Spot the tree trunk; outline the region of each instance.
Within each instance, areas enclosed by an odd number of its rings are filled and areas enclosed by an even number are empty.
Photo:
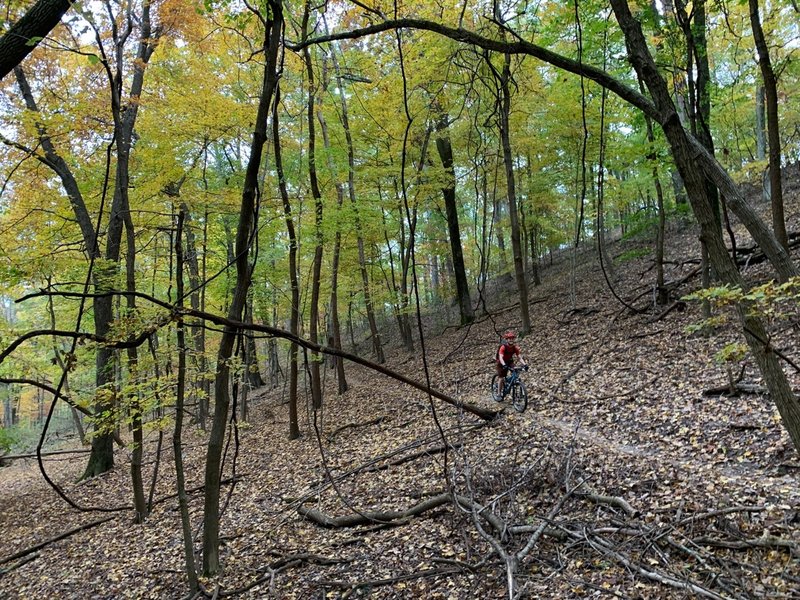
[[[316,103],[315,98],[315,77],[309,47],[305,47],[302,53],[305,65],[308,84],[307,117],[308,133],[308,167],[311,193],[314,200],[315,216],[315,233],[316,243],[312,271],[309,338],[314,343],[318,343],[319,309],[324,239],[322,227],[323,221],[323,204],[318,182],[316,164],[316,122],[314,116]],[[310,359],[312,406],[315,411],[321,409],[323,400],[321,384],[320,370],[321,356],[312,350]],[[304,41],[308,36],[308,29],[311,6],[309,0],[306,0],[301,30],[301,37]]]
[[[445,186],[442,187],[442,191],[447,219],[449,237],[456,282],[456,300],[459,307],[461,324],[465,325],[472,322],[475,318],[471,302],[470,292],[465,269],[456,201],[454,163],[452,147],[448,131],[448,118],[443,114],[438,117],[436,128],[436,147],[445,172]]]
[[[300,317],[300,291],[297,272],[297,253],[298,245],[289,197],[284,174],[279,132],[278,102],[280,94],[280,89],[276,88],[276,100],[273,107],[273,119],[272,128],[275,159],[275,165],[280,193],[282,200],[287,231],[289,238],[289,274],[291,290],[291,306],[290,331],[294,336],[299,336]],[[298,345],[292,341],[290,348],[289,369],[289,440],[300,438],[298,415]]]
[[[0,79],[4,78],[9,72],[22,62],[27,55],[57,26],[63,16],[73,4],[70,0],[38,0],[17,22],[12,25],[0,39]]]
[[[530,249],[531,271],[534,286],[541,285],[539,266],[539,247],[538,242],[539,228],[537,220],[536,208],[531,200],[528,207],[530,214],[530,224],[527,228],[528,231],[527,238]],[[526,155],[526,174],[529,197],[533,188],[533,183],[532,166],[530,155]]]
[[[341,228],[337,220],[332,257],[331,272],[331,285],[330,306],[329,310],[332,345],[336,350],[342,350],[341,329],[338,301],[338,282],[341,248]],[[328,161],[328,166],[331,173],[335,173],[330,151],[331,145],[326,122],[321,105],[321,97],[318,101],[317,117],[319,122]],[[334,357],[339,394],[344,394],[348,390],[343,360],[338,357]],[[337,200],[337,210],[341,215],[344,199],[344,189],[342,183],[337,180],[335,185]],[[327,64],[323,57],[323,77],[322,88],[327,90]],[[327,23],[325,23],[326,32],[327,34]]]
[[[197,403],[197,410],[196,417],[201,429],[205,430],[208,411],[208,392],[207,379],[205,375],[205,329],[201,321],[195,320],[191,326],[191,335],[193,342],[193,350],[195,378],[193,387],[194,391],[194,398]],[[185,261],[188,265],[191,307],[195,310],[204,310],[201,306],[201,276],[194,231],[191,222],[191,215],[186,204],[181,202],[181,211],[184,216],[183,228],[185,233],[186,252]]]
[[[515,276],[520,303],[521,323],[520,335],[524,336],[530,333],[531,328],[530,322],[527,285],[523,259],[523,253],[518,215],[513,163],[513,156],[510,141],[510,125],[509,121],[511,102],[510,81],[511,75],[510,68],[511,62],[509,54],[504,54],[504,61],[501,79],[500,131],[502,146],[507,188]]]
[[[251,335],[246,335],[244,340],[245,356],[244,366],[246,375],[246,381],[249,388],[256,389],[265,385],[260,370],[256,342],[255,338]],[[253,302],[252,293],[249,293],[245,308],[245,322],[249,324],[253,324]]]
[[[770,193],[772,213],[773,229],[778,242],[788,251],[788,238],[785,222],[781,175],[781,152],[778,109],[777,84],[760,20],[758,0],[749,0],[750,18],[753,35],[758,55],[766,103],[768,142],[769,140],[769,153]]]
[[[658,217],[658,224],[656,236],[655,260],[656,264],[656,305],[666,305],[669,300],[669,291],[665,288],[664,273],[664,247],[666,224],[666,217],[664,204],[663,189],[660,181],[652,120],[649,116],[645,115],[649,152],[647,156],[652,165],[652,176],[656,193]],[[644,82],[640,81],[640,87],[643,91]]]
[[[605,171],[605,158],[606,142],[605,109],[607,94],[607,90],[603,89],[601,93],[601,111],[599,152],[596,196],[597,200],[596,223],[596,231],[598,247],[598,255],[602,265],[605,269],[610,281],[615,278],[613,262],[608,254],[606,236],[606,231],[604,219],[605,215],[604,199],[605,183],[604,177]]]
[[[376,360],[380,364],[385,363],[385,358],[373,308],[364,243],[363,232],[355,190],[355,156],[353,142],[349,124],[349,116],[345,90],[341,73],[335,51],[330,54],[336,76],[338,92],[341,108],[341,120],[346,139],[348,162],[348,191],[351,203],[353,207],[360,271],[366,312],[371,334],[371,341]]]
[[[77,221],[80,227],[87,252],[91,260],[98,260],[101,256],[94,227],[79,186],[69,166],[57,151],[46,129],[41,124],[37,125],[39,143],[44,151],[44,163],[57,174],[68,196]],[[84,477],[88,477],[108,471],[114,466],[112,439],[110,434],[99,433],[92,438],[92,449],[89,462]],[[110,379],[111,349],[100,346],[96,354],[96,373],[95,382],[97,393],[96,414],[100,414],[109,406],[110,397],[100,393]],[[112,299],[96,297],[92,301],[96,336],[103,336],[107,331],[107,325],[113,317]],[[39,111],[24,72],[21,68],[16,68],[15,75],[27,109],[35,113]],[[101,269],[95,268],[93,275],[93,282],[96,293],[102,291],[103,274]]]
[[[503,205],[496,193],[493,193],[493,220],[494,228],[496,233],[498,250],[498,268],[503,278],[507,277],[509,268],[506,253],[506,249],[505,238],[502,220],[503,214]]]
[[[253,267],[249,264],[249,245],[257,226],[255,215],[259,168],[267,135],[266,129],[269,111],[277,85],[277,57],[280,46],[283,20],[281,2],[277,0],[268,0],[269,13],[265,22],[265,35],[262,47],[265,59],[263,81],[243,185],[242,198],[236,237],[236,281],[228,314],[232,320],[240,320],[245,305]],[[236,327],[226,326],[223,331],[219,345],[214,389],[215,407],[206,460],[204,516],[203,523],[203,572],[210,577],[220,571],[219,549],[219,505],[222,468],[221,461],[229,408],[230,360],[237,333]]]
[[[134,499],[135,523],[143,523],[149,513],[145,497],[142,473],[143,445],[143,420],[138,383],[139,376],[138,369],[138,347],[132,346],[127,351],[129,377],[134,387],[130,397],[130,409],[133,444],[130,467]],[[136,252],[134,228],[130,210],[125,210],[124,220],[127,246],[126,257],[126,289],[130,294],[126,297],[128,317],[133,317],[137,311],[134,293],[136,289],[135,274],[135,262]]]
[[[133,136],[144,80],[144,71],[155,49],[160,34],[151,31],[149,1],[144,1],[140,18],[140,34],[136,56],[133,64],[128,103],[122,107],[124,45],[127,40],[126,36],[118,37],[118,32],[114,32],[113,41],[116,47],[117,60],[115,77],[111,85],[111,103],[116,143],[116,168],[114,192],[106,235],[105,266],[96,268],[100,291],[110,290],[107,283],[114,281],[120,256],[123,225],[126,217],[130,215],[129,200],[129,167]],[[100,345],[96,354],[98,402],[95,411],[97,415],[112,407],[111,403],[115,396],[113,374],[108,369],[113,363],[114,350]],[[109,430],[96,434],[92,440],[92,449],[84,478],[101,474],[113,468],[113,432]],[[106,296],[95,300],[95,331],[102,337],[108,337],[113,319],[113,296]]]
[[[767,155],[766,122],[766,113],[765,104],[766,102],[764,84],[760,81],[756,86],[755,95],[755,124],[756,146],[756,160],[764,160]]]
[[[63,388],[65,397],[70,395],[68,374],[69,368],[64,362],[62,352],[58,344],[58,339],[54,336],[53,342],[54,358],[59,369],[63,372],[64,382]],[[70,408],[76,432],[82,445],[88,445],[81,418],[75,406],[71,404]],[[52,296],[48,296],[47,302],[51,329],[56,330],[57,326],[55,313]],[[51,279],[48,275],[47,279],[48,289],[52,284]],[[6,426],[10,426],[9,422],[5,422]]]
[[[172,441],[175,466],[179,508],[181,519],[183,541],[184,561],[190,592],[195,593],[199,589],[199,585],[194,557],[191,523],[188,506],[188,497],[186,492],[182,448],[182,433],[185,391],[186,369],[186,349],[184,327],[183,321],[179,320],[176,327],[177,332],[178,364],[175,407],[175,422]],[[184,264],[182,232],[185,218],[188,214],[185,204],[182,204],[178,215],[175,240],[175,252],[176,256],[175,275],[177,300],[175,305],[179,310],[183,305],[184,288],[183,283],[183,268]]]

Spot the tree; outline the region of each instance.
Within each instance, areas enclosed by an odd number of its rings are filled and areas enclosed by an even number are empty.
[[[95,334],[102,338],[108,337],[114,316],[113,297],[102,293],[110,290],[109,285],[113,281],[119,258],[124,220],[130,217],[128,195],[130,154],[133,136],[144,79],[144,70],[154,51],[160,32],[151,30],[149,1],[142,5],[138,24],[139,36],[127,103],[123,87],[123,73],[127,66],[123,49],[134,27],[133,13],[128,13],[126,18],[127,30],[121,31],[114,24],[110,41],[114,49],[113,60],[107,58],[103,37],[98,24],[91,22],[98,51],[104,58],[102,64],[107,80],[114,129],[116,174],[106,237],[106,252],[101,256],[98,237],[81,190],[72,169],[58,151],[47,128],[41,123],[37,128],[39,142],[44,150],[43,162],[57,174],[67,194],[79,225],[90,261],[94,268],[92,272],[95,291],[101,293],[93,299]],[[109,409],[114,399],[112,366],[114,349],[101,345],[96,351],[96,419]],[[98,427],[92,439],[92,451],[84,476],[89,477],[103,473],[113,467],[113,429],[106,424]],[[140,461],[136,449],[132,467],[137,513],[144,514]],[[28,110],[38,113],[39,109],[24,73],[19,66],[16,71],[17,82]],[[110,10],[110,19],[115,17]]]
[[[259,192],[259,172],[264,145],[267,139],[267,120],[276,90],[278,77],[277,69],[283,23],[282,5],[280,0],[268,0],[267,14],[262,17],[264,36],[261,46],[265,62],[262,82],[249,156],[243,184],[241,204],[236,234],[235,251],[236,279],[231,303],[228,310],[228,319],[237,321],[241,319],[252,275],[252,266],[249,260],[249,249],[257,227],[256,214],[256,202]],[[220,567],[219,554],[219,501],[222,466],[221,461],[229,407],[230,359],[238,332],[236,328],[229,325],[224,328],[219,345],[214,392],[215,407],[206,460],[204,516],[203,523],[203,570],[208,576],[217,573]]]
[[[782,188],[781,163],[781,147],[778,108],[777,81],[771,62],[769,53],[761,23],[758,0],[749,0],[750,18],[753,36],[758,54],[758,61],[761,72],[766,107],[769,156],[770,197],[771,201],[773,230],[778,241],[788,251],[788,238],[785,221]]]
[[[120,256],[123,226],[130,217],[129,189],[130,185],[130,156],[133,144],[134,129],[139,110],[139,99],[142,95],[145,69],[154,52],[162,29],[151,27],[151,6],[149,0],[144,0],[138,20],[139,35],[135,58],[131,67],[132,73],[130,88],[126,101],[123,87],[127,65],[124,59],[124,47],[135,24],[133,13],[115,16],[109,7],[109,16],[123,20],[123,30],[118,29],[116,22],[111,24],[111,38],[114,60],[107,58],[101,33],[97,25],[91,22],[109,86],[111,111],[114,125],[114,138],[116,149],[116,170],[112,201],[107,229],[104,261],[96,266],[97,276],[95,283],[96,291],[101,293],[110,291],[109,282],[113,281]],[[93,437],[91,454],[84,476],[89,477],[101,474],[113,467],[112,435],[106,430]],[[98,336],[108,337],[114,316],[113,295],[100,295],[94,303],[95,330]],[[113,389],[113,374],[108,370],[112,362],[113,349],[100,345],[96,354],[97,384],[98,391]],[[98,415],[108,408],[109,401],[113,396],[101,392],[95,411]],[[133,232],[129,229],[132,243]],[[141,477],[133,476],[140,481]]]
[[[332,55],[332,62],[336,76],[339,100],[341,108],[341,123],[344,130],[347,151],[348,173],[348,193],[353,211],[354,225],[357,238],[358,258],[364,302],[369,326],[373,351],[378,363],[384,363],[385,359],[380,335],[375,318],[371,287],[368,274],[362,220],[356,194],[355,181],[355,152],[352,134],[350,127],[348,107],[343,80],[336,56],[335,51]]]
[[[518,213],[514,166],[514,158],[512,152],[510,140],[511,78],[511,55],[504,52],[502,70],[499,77],[501,95],[499,103],[500,122],[499,126],[501,138],[507,190],[507,196],[509,211],[515,275],[520,302],[520,310],[522,322],[520,333],[523,337],[531,331],[528,300],[528,292],[523,257],[523,251],[521,237],[521,230]]]
[[[334,185],[336,190],[337,210],[331,268],[331,288],[329,308],[330,312],[330,338],[329,345],[338,350],[342,350],[341,329],[339,314],[339,273],[341,253],[342,235],[340,220],[344,201],[344,190],[342,182],[336,179]],[[331,144],[327,122],[321,107],[322,103],[321,96],[318,101],[317,118],[320,124],[321,133],[328,160],[328,167],[333,177],[336,178],[331,152]],[[338,357],[334,357],[338,386],[338,393],[342,394],[348,390],[344,367],[344,361]],[[327,60],[323,57],[323,73],[321,85],[323,92],[327,90],[329,84]],[[323,20],[327,32],[327,24],[323,16]]]
[[[324,238],[323,233],[323,203],[317,175],[315,100],[316,86],[310,51],[307,46],[302,52],[306,70],[308,94],[307,105],[308,149],[308,170],[311,193],[314,200],[315,230],[316,243],[314,252],[310,314],[310,338],[313,343],[318,343],[319,310],[321,281],[321,271],[323,255]],[[322,409],[322,390],[319,355],[312,351],[310,368],[311,372],[312,403],[314,410]],[[304,9],[301,30],[301,39],[307,39],[311,9],[310,2],[306,1]]]
[[[438,118],[436,128],[436,146],[439,157],[445,172],[445,184],[442,188],[442,193],[445,205],[447,224],[456,282],[456,300],[458,304],[462,326],[474,321],[474,313],[465,270],[456,199],[454,164],[452,146],[448,132],[448,117],[442,113]]]
[[[722,282],[744,289],[745,285],[723,242],[721,232],[715,217],[712,204],[706,193],[705,178],[694,157],[694,150],[687,133],[676,116],[675,108],[664,80],[659,73],[646,44],[640,25],[634,18],[625,0],[612,0],[612,7],[625,36],[629,57],[640,78],[646,83],[657,109],[663,115],[672,115],[660,121],[671,147],[673,156],[686,186],[687,194],[701,229],[701,236],[708,248],[711,261]],[[770,345],[766,331],[760,319],[752,314],[746,306],[738,306],[738,312],[744,336],[754,356],[771,396],[781,415],[785,426],[796,448],[800,451],[800,402],[794,393]]]
[[[300,288],[298,278],[297,256],[298,242],[291,205],[288,194],[283,164],[280,136],[278,105],[277,101],[280,97],[280,88],[276,88],[276,101],[273,107],[272,132],[275,157],[275,167],[289,241],[289,260],[288,264],[291,293],[290,320],[290,331],[292,335],[299,336],[300,318]],[[298,420],[298,345],[292,341],[290,348],[289,407],[289,440],[297,439],[300,435]]]

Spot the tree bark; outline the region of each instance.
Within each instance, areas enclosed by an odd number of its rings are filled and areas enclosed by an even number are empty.
[[[763,83],[759,81],[756,86],[755,93],[755,125],[756,147],[756,160],[764,160],[767,156],[766,121],[766,111],[765,107],[766,101]]]
[[[173,434],[173,453],[175,465],[178,500],[182,528],[184,559],[189,588],[192,593],[197,592],[199,585],[194,557],[192,531],[188,505],[188,498],[186,490],[182,448],[182,434],[185,391],[186,369],[186,349],[184,325],[183,321],[179,321],[176,326],[178,353],[178,363],[175,410],[175,422]],[[184,260],[182,230],[188,210],[183,204],[178,215],[175,239],[175,250],[176,258],[175,273],[177,301],[176,305],[179,310],[182,306],[184,293],[183,276]]]
[[[191,325],[191,335],[193,342],[194,374],[194,394],[197,404],[196,418],[200,425],[201,429],[205,430],[208,411],[208,381],[205,375],[206,366],[205,355],[205,330],[202,323],[198,322]],[[180,211],[184,216],[183,228],[185,234],[186,252],[185,261],[189,270],[190,300],[192,308],[196,310],[201,310],[201,276],[196,243],[190,211],[186,203],[181,203]]]
[[[0,39],[0,79],[4,78],[8,73],[22,62],[25,58],[56,26],[64,15],[72,5],[71,0],[40,0],[29,9]]]
[[[143,420],[138,383],[139,374],[138,351],[137,346],[131,346],[127,351],[129,377],[134,386],[130,399],[129,411],[131,416],[131,426],[133,441],[130,466],[134,501],[135,523],[143,523],[149,513],[144,492],[142,471],[143,449]],[[134,292],[136,292],[135,271],[135,263],[136,253],[134,228],[130,210],[126,210],[124,217],[127,249],[126,256],[126,289],[129,293],[126,298],[128,316],[133,317],[136,312],[136,304]]]
[[[244,341],[245,357],[244,366],[246,374],[245,381],[250,389],[256,389],[264,386],[264,381],[261,374],[259,365],[256,341],[252,335],[247,335]],[[252,293],[249,293],[245,308],[245,321],[248,323],[253,323],[253,300]]]

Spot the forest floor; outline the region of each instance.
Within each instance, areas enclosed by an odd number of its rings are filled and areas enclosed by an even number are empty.
[[[520,558],[513,578],[517,591],[529,598],[799,598],[800,589],[800,461],[749,357],[745,359],[739,395],[705,391],[725,386],[727,373],[712,357],[728,343],[739,339],[734,322],[708,334],[689,334],[686,327],[701,321],[701,307],[693,301],[664,315],[652,305],[653,266],[652,242],[643,237],[613,243],[616,292],[646,312],[631,313],[612,296],[591,250],[580,255],[576,269],[575,305],[570,298],[570,261],[563,258],[542,271],[542,285],[531,289],[532,334],[520,342],[531,369],[523,375],[531,396],[527,411],[520,413],[491,399],[488,385],[498,331],[520,325],[512,294],[491,293],[487,300],[491,315],[464,329],[428,325],[424,352],[390,348],[387,366],[423,382],[426,361],[433,387],[469,402],[504,412],[488,423],[366,368],[347,365],[348,392],[337,397],[333,371],[326,370],[325,408],[320,415],[302,412],[302,438],[289,442],[285,388],[263,389],[251,396],[250,422],[240,427],[238,452],[228,448],[225,477],[237,476],[227,487],[221,530],[223,575],[203,584],[210,595],[249,598],[508,598],[509,575],[500,553]],[[75,484],[85,465],[86,455],[58,455],[44,461],[49,475],[84,512],[70,507],[43,481],[35,460],[18,460],[0,471],[0,598],[182,598],[188,595],[168,433],[156,481],[154,510],[144,525],[133,525],[131,510],[100,511],[130,504],[129,451],[118,450],[116,471]],[[670,223],[667,280],[679,281],[696,268],[699,249],[693,225]],[[193,429],[184,437],[188,488],[202,487],[206,436]],[[797,365],[800,347],[796,330],[775,331],[774,343]],[[196,550],[201,547],[203,496],[196,490],[189,496]],[[787,192],[790,231],[800,231],[800,195],[796,186]],[[770,277],[767,265],[744,268],[747,279],[758,283]],[[155,460],[155,433],[150,434],[145,451],[149,481]],[[316,523],[313,519],[366,516],[364,524]],[[676,299],[699,287],[699,276],[690,277],[675,292]],[[88,527],[16,558],[9,557],[82,526]],[[794,387],[800,387],[800,374],[785,366]],[[748,238],[737,228],[739,246]],[[400,515],[414,506],[417,516]]]

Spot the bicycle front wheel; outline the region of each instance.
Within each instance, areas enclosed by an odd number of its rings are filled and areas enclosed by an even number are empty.
[[[491,378],[491,396],[495,401],[500,402],[503,398],[502,393],[498,389],[498,382],[500,381],[500,377],[496,374]]]
[[[514,384],[511,392],[512,398],[512,404],[515,410],[521,413],[527,409],[528,397],[526,389],[524,385],[520,380]]]

